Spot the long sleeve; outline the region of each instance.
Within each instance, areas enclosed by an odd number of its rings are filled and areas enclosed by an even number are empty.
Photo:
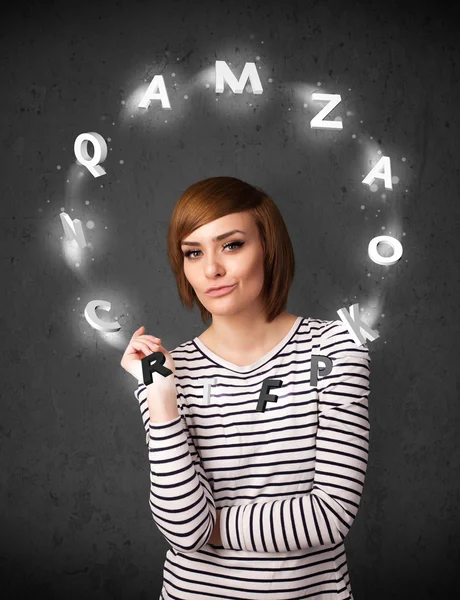
[[[229,549],[271,553],[293,551],[334,544],[345,538],[357,514],[366,474],[369,445],[368,397],[369,393],[370,358],[367,345],[357,346],[341,320],[327,321],[321,334],[318,354],[329,357],[332,362],[332,371],[323,377],[319,374],[316,388],[318,396],[318,423],[316,439],[316,455],[314,479],[311,491],[306,495],[285,497],[278,500],[223,507],[220,516],[220,531],[223,547]]]
[[[216,521],[216,508],[212,492],[188,428],[183,404],[178,400],[179,417],[165,423],[150,423],[147,401],[147,387],[141,382],[134,394],[139,401],[144,425],[147,434],[150,469],[150,495],[149,502],[152,516],[158,528],[172,548],[180,552],[193,552],[202,548],[210,538]]]
[[[147,398],[146,386],[140,381],[138,387],[134,392],[135,396],[138,401],[142,420],[146,435],[146,445],[148,446],[150,434],[149,419],[149,412]]]

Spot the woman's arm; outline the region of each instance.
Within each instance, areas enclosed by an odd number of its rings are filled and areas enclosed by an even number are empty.
[[[370,358],[368,348],[364,345],[358,347],[341,321],[328,321],[321,338],[317,354],[327,356],[332,362],[332,371],[326,376],[319,378],[316,387],[318,394],[318,424],[316,440],[316,461],[312,489],[304,495],[288,495],[275,500],[222,507],[222,547],[228,549],[261,552],[290,552],[324,545],[337,544],[345,538],[356,517],[363,489],[368,460],[370,425],[368,403],[370,388]]]

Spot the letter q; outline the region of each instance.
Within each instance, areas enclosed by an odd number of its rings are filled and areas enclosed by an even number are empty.
[[[99,134],[95,132],[89,132],[78,135],[74,143],[74,152],[77,159],[81,164],[87,168],[94,177],[99,177],[106,174],[106,172],[103,167],[101,167],[99,163],[104,162],[107,156],[107,144],[104,138]],[[94,148],[94,154],[92,158],[88,152],[88,142],[91,142]]]

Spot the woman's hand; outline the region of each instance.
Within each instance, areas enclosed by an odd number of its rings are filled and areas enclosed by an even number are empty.
[[[216,545],[218,546],[222,546],[222,542],[220,534],[220,509],[216,510],[216,523],[213,530],[212,534],[208,542],[210,544]]]
[[[139,381],[143,381],[142,359],[155,352],[160,352],[164,354],[165,360],[164,366],[168,368],[175,374],[175,364],[170,354],[161,344],[161,339],[157,338],[152,335],[148,335],[144,333],[145,329],[143,325],[135,331],[125,351],[120,364],[128,372]]]

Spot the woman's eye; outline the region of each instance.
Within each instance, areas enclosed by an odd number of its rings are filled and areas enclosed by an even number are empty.
[[[242,247],[244,244],[244,242],[240,242],[236,241],[234,242],[230,242],[226,244],[223,245],[223,249],[231,246]],[[201,251],[197,250],[190,250],[186,252],[185,251],[184,255],[186,258],[190,258],[194,259],[196,257],[191,257],[192,254],[196,254],[196,253]]]

